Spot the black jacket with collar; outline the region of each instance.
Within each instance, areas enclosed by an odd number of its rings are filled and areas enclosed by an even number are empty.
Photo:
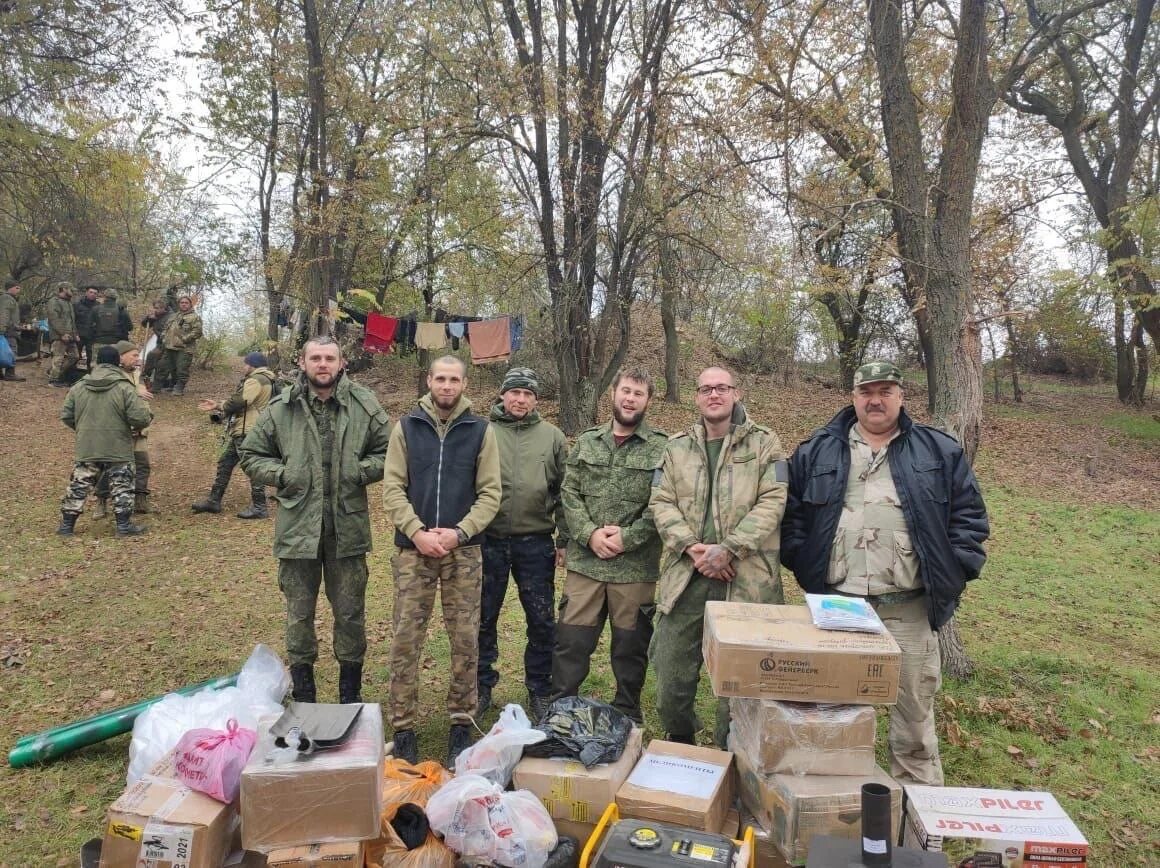
[[[888,445],[889,466],[920,566],[920,578],[927,591],[930,626],[936,630],[952,617],[967,581],[977,578],[987,557],[982,545],[990,533],[985,505],[975,477],[961,447],[948,433],[914,422],[903,409],[899,417],[900,435]],[[831,550],[844,501],[851,460],[848,433],[857,418],[853,406],[848,406],[797,448],[790,460],[790,481],[787,508],[781,527],[781,563],[793,572],[799,584],[807,593],[826,593]]]

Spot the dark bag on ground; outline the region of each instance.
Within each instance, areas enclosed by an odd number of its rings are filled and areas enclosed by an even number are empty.
[[[544,717],[535,728],[547,733],[549,739],[525,747],[523,755],[540,758],[561,757],[577,760],[587,768],[599,764],[616,762],[622,754],[633,726],[632,719],[608,704],[582,697],[562,697],[551,704]]]

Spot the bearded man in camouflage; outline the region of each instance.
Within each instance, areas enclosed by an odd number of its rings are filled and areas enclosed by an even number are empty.
[[[805,591],[863,597],[870,602],[903,651],[898,703],[891,708],[889,735],[890,774],[899,781],[941,787],[943,777],[934,717],[934,698],[941,684],[941,659],[936,631],[952,617],[967,582],[978,577],[986,558],[983,543],[990,534],[986,508],[974,474],[959,444],[948,433],[913,422],[903,409],[902,371],[887,361],[864,364],[855,372],[853,402],[798,447],[790,461],[790,494],[782,532],[781,560]]]
[[[652,493],[651,509],[663,546],[657,595],[658,621],[650,653],[657,678],[657,706],[668,740],[692,744],[701,725],[694,711],[702,661],[701,649],[705,604],[712,599],[763,603],[783,603],[779,569],[779,529],[787,498],[788,471],[779,439],[770,429],[749,421],[730,371],[712,366],[699,374],[695,399],[701,418],[686,432],[673,436],[666,449],[659,482]],[[719,701],[715,742],[724,748],[728,730],[728,703]]]

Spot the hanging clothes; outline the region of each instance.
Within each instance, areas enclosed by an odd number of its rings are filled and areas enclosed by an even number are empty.
[[[446,327],[443,323],[419,322],[416,327],[415,344],[418,349],[435,350],[447,347],[447,338]]]
[[[510,357],[511,349],[510,317],[503,317],[495,319],[469,323],[467,336],[471,347],[472,362],[477,365],[506,360]]]
[[[391,351],[394,341],[399,322],[397,318],[384,316],[375,312],[370,312],[367,316],[367,320],[365,328],[364,349],[373,352],[387,353]]]
[[[400,318],[395,340],[402,352],[414,351],[415,347],[415,336],[417,324],[417,318],[416,314],[412,313]]]
[[[511,351],[514,353],[522,348],[525,323],[523,315],[515,315],[511,320]]]

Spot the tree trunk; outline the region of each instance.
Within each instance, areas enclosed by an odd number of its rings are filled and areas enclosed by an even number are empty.
[[[665,373],[666,389],[664,399],[667,403],[680,403],[679,362],[680,347],[676,326],[676,303],[677,289],[673,247],[674,241],[666,236],[661,242],[659,251],[661,282],[660,310],[665,342]]]
[[[939,643],[943,672],[951,677],[961,680],[969,679],[974,673],[975,666],[968,656],[958,631],[956,619],[952,617],[938,632]]]

